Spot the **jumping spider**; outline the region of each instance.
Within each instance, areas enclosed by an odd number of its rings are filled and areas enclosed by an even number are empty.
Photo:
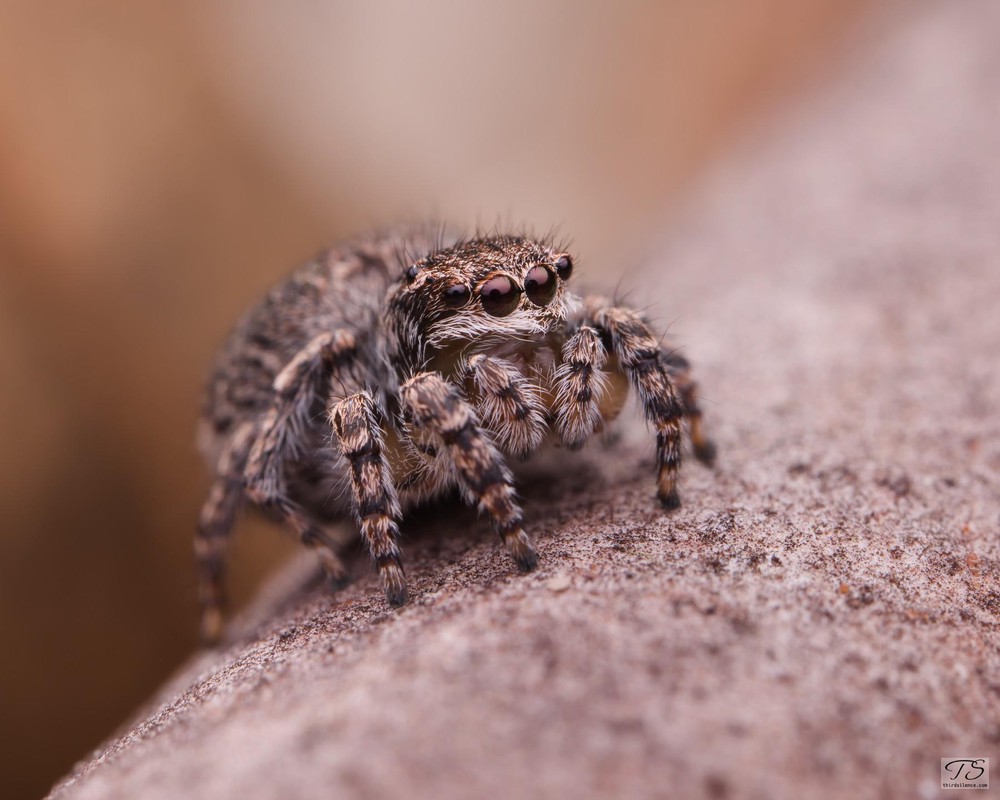
[[[526,531],[506,456],[526,458],[551,440],[574,451],[620,412],[631,384],[656,432],[657,494],[665,509],[677,508],[682,418],[686,418],[695,455],[709,465],[715,447],[703,434],[688,362],[657,338],[639,313],[594,296],[579,300],[566,286],[574,269],[572,257],[549,242],[524,236],[490,235],[464,241],[418,229],[358,240],[322,253],[278,286],[240,322],[219,354],[208,388],[198,443],[216,476],[196,533],[203,635],[213,641],[220,633],[224,554],[237,509],[244,499],[291,526],[318,555],[329,577],[341,582],[347,574],[325,525],[351,514],[355,518],[391,605],[402,605],[408,597],[398,540],[403,507],[420,503],[457,485],[465,499],[487,516],[516,563],[525,572],[535,567],[538,556]]]

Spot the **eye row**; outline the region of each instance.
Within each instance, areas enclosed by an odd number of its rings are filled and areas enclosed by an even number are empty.
[[[491,277],[479,287],[478,294],[484,310],[492,316],[505,316],[514,311],[519,304],[522,293],[536,306],[543,307],[552,301],[557,289],[557,276],[566,281],[572,272],[572,260],[567,256],[560,256],[554,263],[554,270],[546,265],[536,265],[530,269],[525,277],[523,290],[512,278],[504,274],[498,274]],[[463,283],[457,283],[445,288],[442,295],[445,305],[451,308],[458,308],[468,303],[472,293],[470,287]]]

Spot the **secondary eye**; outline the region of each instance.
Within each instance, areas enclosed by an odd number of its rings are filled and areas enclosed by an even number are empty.
[[[511,313],[517,306],[520,300],[521,290],[513,280],[505,275],[496,275],[485,282],[479,291],[484,310],[492,316],[505,316]]]
[[[445,289],[442,296],[445,305],[452,308],[456,308],[466,304],[471,294],[469,287],[462,283],[458,283],[450,286]]]
[[[573,267],[572,259],[568,255],[564,254],[558,257],[554,264],[557,275],[563,280],[568,280],[572,273]]]
[[[525,280],[525,293],[531,302],[538,306],[545,306],[553,299],[557,286],[555,274],[545,266],[537,265],[528,270]]]

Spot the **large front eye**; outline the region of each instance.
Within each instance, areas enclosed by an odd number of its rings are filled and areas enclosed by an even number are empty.
[[[451,308],[457,308],[466,304],[471,294],[470,288],[463,283],[458,283],[447,287],[442,294],[443,300],[445,305]]]
[[[557,286],[556,276],[550,269],[541,265],[536,265],[529,270],[525,279],[525,293],[530,301],[537,306],[545,306],[553,299]]]
[[[513,280],[505,275],[497,275],[484,282],[479,291],[484,310],[490,315],[499,317],[508,315],[516,308],[520,300],[521,290]]]

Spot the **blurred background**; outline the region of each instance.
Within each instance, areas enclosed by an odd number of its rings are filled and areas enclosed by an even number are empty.
[[[6,798],[38,796],[127,717],[197,644],[191,533],[208,482],[192,441],[201,387],[212,353],[238,315],[278,278],[325,243],[374,226],[432,216],[470,227],[502,220],[559,229],[573,240],[582,276],[593,285],[613,284],[642,253],[686,184],[782,95],[802,91],[839,57],[870,3],[865,0],[781,0],[638,2],[375,3],[303,2],[124,3],[99,0],[25,2],[0,4],[0,531],[0,737]],[[231,570],[237,604],[295,546],[261,522],[241,523]]]

